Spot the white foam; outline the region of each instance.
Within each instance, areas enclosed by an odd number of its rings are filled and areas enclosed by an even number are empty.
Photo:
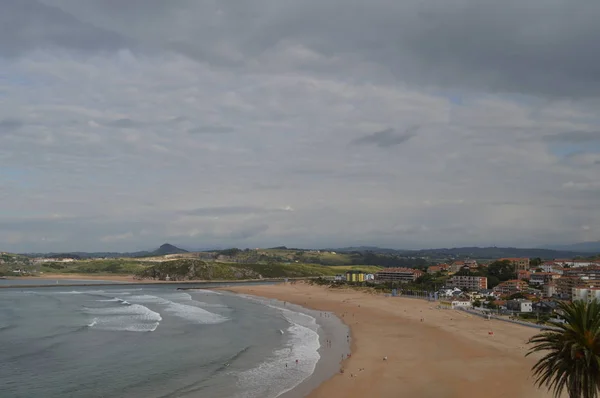
[[[109,299],[104,299],[94,300],[97,302],[119,302],[122,304],[126,305],[130,305],[131,304],[127,301],[123,299],[116,297]]]
[[[102,294],[106,292],[102,290],[90,290],[88,291],[79,291],[59,292],[53,292],[53,294],[60,294],[71,295],[90,294]]]
[[[315,329],[317,328],[316,319],[308,315],[276,307],[272,307],[282,311],[284,316],[290,324],[286,331],[289,338],[285,348],[275,350],[270,358],[263,362],[258,366],[238,374],[238,382],[242,390],[236,397],[241,398],[274,398],[294,388],[312,374],[320,357],[318,351],[320,347],[319,336]]]
[[[154,304],[160,304],[164,305],[170,303],[170,301],[160,297],[151,295],[134,295],[136,296],[132,296],[128,297],[129,301],[141,303]]]
[[[131,305],[106,308],[85,308],[87,313],[93,315],[97,315],[88,326],[96,329],[118,331],[130,331],[139,332],[154,331],[159,325],[162,318],[158,312],[155,312],[144,306],[136,304]]]
[[[215,291],[206,289],[191,289],[193,292],[203,294],[220,295],[223,293]]]
[[[216,314],[195,306],[171,302],[166,306],[165,310],[176,316],[198,324],[216,324],[224,322],[230,319],[223,316]]]

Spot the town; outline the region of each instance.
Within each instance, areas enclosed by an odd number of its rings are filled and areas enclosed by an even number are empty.
[[[559,301],[581,301],[590,302],[600,298],[600,260],[586,260],[558,259],[543,262],[539,259],[521,258],[501,258],[492,262],[479,262],[475,260],[461,260],[433,265],[423,269],[411,268],[386,268],[374,273],[366,273],[359,270],[352,270],[329,279],[335,283],[371,287],[384,291],[389,291],[391,295],[415,296],[434,301],[439,301],[441,306],[456,309],[465,309],[470,311],[529,321],[542,325],[561,321],[556,311]]]

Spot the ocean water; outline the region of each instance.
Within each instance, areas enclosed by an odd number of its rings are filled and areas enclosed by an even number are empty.
[[[312,374],[319,359],[319,327],[314,316],[248,297],[206,290],[177,290],[173,285],[145,287],[125,286],[58,287],[39,288],[0,289],[0,396],[4,398],[15,397],[133,397],[205,397],[274,398],[296,386]]]

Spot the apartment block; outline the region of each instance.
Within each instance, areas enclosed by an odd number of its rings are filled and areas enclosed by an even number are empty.
[[[483,290],[487,289],[487,277],[473,276],[453,276],[450,281],[450,286],[462,289],[466,288],[467,289],[473,291]]]

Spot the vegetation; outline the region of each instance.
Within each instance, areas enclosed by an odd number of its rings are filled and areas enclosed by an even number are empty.
[[[331,276],[356,268],[370,272],[375,272],[380,268],[366,267],[341,266],[329,267],[311,264],[286,264],[278,263],[256,264],[228,263],[206,262],[195,259],[179,259],[181,260],[164,261],[146,268],[137,274],[142,278],[165,279],[168,275],[171,280],[187,280],[198,279],[207,280],[226,279],[230,280],[239,279],[250,279],[296,277]]]
[[[146,263],[138,261],[126,259],[109,259],[107,260],[92,260],[76,261],[68,263],[54,262],[43,263],[39,269],[41,272],[52,273],[109,274],[126,274],[131,275],[139,272],[145,268]]]
[[[554,396],[558,398],[565,389],[570,398],[597,398],[600,390],[600,304],[596,301],[589,303],[579,301],[571,303],[559,302],[560,313],[566,323],[557,325],[560,331],[545,331],[533,337],[528,343],[533,344],[527,355],[541,352],[545,354],[532,368],[537,385],[546,387],[553,392]]]
[[[455,275],[460,275],[483,276],[488,278],[488,288],[492,288],[496,286],[500,283],[515,278],[516,272],[514,265],[508,260],[502,261],[494,261],[486,267],[480,267],[474,270],[462,269]]]

